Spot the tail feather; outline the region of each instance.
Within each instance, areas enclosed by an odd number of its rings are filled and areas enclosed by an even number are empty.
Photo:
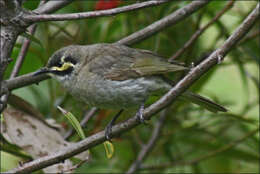
[[[187,91],[188,92],[185,92],[179,97],[185,100],[187,100],[196,104],[205,108],[210,111],[215,113],[219,111],[222,112],[227,112],[228,110],[222,106],[208,99],[197,94],[195,94],[191,92]]]

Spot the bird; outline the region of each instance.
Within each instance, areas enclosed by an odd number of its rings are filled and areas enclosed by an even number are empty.
[[[96,107],[102,109],[111,109],[120,110],[116,116],[112,119],[106,127],[105,135],[108,140],[111,137],[112,127],[119,116],[125,109],[137,108],[137,118],[140,122],[144,122],[143,112],[145,102],[152,96],[161,96],[169,91],[174,85],[171,80],[167,79],[164,74],[171,72],[189,71],[189,68],[177,61],[169,62],[163,57],[151,51],[129,47],[121,44],[113,43],[99,43],[90,45],[70,45],[57,50],[49,59],[46,66],[35,72],[34,76],[42,74],[47,74],[56,79],[74,97],[84,102],[91,107]],[[226,108],[214,102],[207,98],[186,90],[179,98],[186,100],[201,106],[212,112],[227,112]]]

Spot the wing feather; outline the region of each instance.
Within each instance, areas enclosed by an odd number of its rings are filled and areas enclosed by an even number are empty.
[[[99,46],[99,50],[96,50],[101,54],[95,54],[98,55],[94,60],[90,62],[89,66],[89,70],[92,72],[100,75],[107,79],[114,80],[125,80],[131,78],[136,78],[140,77],[147,76],[162,74],[170,72],[187,70],[188,68],[183,66],[179,63],[170,63],[165,59],[159,56],[152,52],[144,50],[130,48],[122,45],[112,44],[103,44],[103,46]]]

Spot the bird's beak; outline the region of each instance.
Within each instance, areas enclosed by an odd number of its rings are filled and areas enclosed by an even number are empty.
[[[44,74],[52,72],[51,71],[51,70],[45,67],[43,68],[42,68],[37,71],[33,73],[33,76],[37,76],[41,74]]]

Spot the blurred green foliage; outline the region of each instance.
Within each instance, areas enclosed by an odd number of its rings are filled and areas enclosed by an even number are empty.
[[[192,86],[192,90],[198,93],[211,98],[228,108],[229,112],[222,114],[213,114],[189,103],[179,102],[169,109],[167,113],[167,120],[164,124],[162,134],[158,140],[156,145],[144,162],[145,165],[154,166],[170,162],[187,161],[198,159],[202,156],[218,149],[238,139],[259,126],[259,34],[257,36],[241,43],[229,53],[224,62],[215,67]],[[189,3],[176,1],[158,6],[108,17],[71,21],[39,23],[35,37],[41,41],[42,47],[36,43],[32,43],[20,72],[20,75],[32,72],[43,66],[54,51],[62,47],[72,44],[90,44],[103,42],[112,43],[156,21]],[[181,172],[214,173],[220,172],[229,173],[254,173],[259,171],[259,134],[250,137],[238,145],[224,152],[215,155],[208,159],[185,165],[172,165],[171,167],[143,172],[168,172],[177,173]],[[147,125],[142,125],[114,140],[115,153],[112,159],[106,159],[103,144],[91,149],[92,161],[79,167],[78,172],[100,173],[125,172],[137,156],[142,144],[149,140],[154,125],[158,117],[154,117]],[[197,29],[208,22],[226,5],[227,1],[215,1],[181,22],[139,43],[131,46],[154,51],[166,57],[172,56],[177,50],[181,48]],[[89,108],[82,103],[77,101],[64,91],[60,85],[54,80],[48,80],[38,84],[15,90],[14,93],[22,97],[37,108],[48,118],[53,118],[68,129],[69,123],[55,107],[59,105],[71,112],[81,120],[84,112]],[[227,12],[220,20],[209,28],[178,60],[183,61],[188,65],[192,62],[198,62],[202,55],[215,49],[235,30],[257,3],[253,1],[237,1],[232,9]],[[90,120],[84,128],[86,136],[103,129],[108,122],[117,111],[105,111],[101,110],[94,118]],[[95,1],[76,1],[56,13],[68,13],[90,11],[94,9]],[[9,66],[5,76],[8,79],[16,58],[20,50],[22,38],[19,38],[13,52],[14,61]],[[24,6],[28,9],[35,9],[39,1],[26,1]],[[133,115],[135,111],[124,113],[120,120],[124,120]],[[259,30],[259,21],[252,29],[248,35]],[[77,142],[80,138],[75,135],[69,139]],[[136,1],[124,1],[123,6]]]

